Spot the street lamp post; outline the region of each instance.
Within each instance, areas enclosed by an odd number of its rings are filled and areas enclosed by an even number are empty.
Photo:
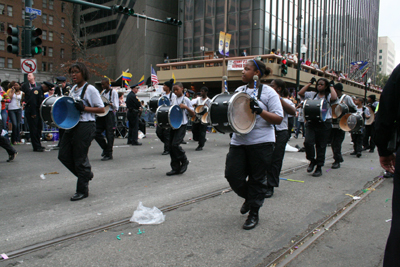
[[[298,59],[297,66],[296,84],[296,100],[298,97],[299,86],[300,80],[300,76],[301,64],[300,59]],[[306,48],[305,44],[302,44],[299,52],[298,53],[299,55],[302,54],[302,59],[304,62],[304,58],[307,51],[307,46]]]

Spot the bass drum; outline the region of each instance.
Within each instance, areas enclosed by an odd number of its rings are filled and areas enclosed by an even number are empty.
[[[157,125],[163,128],[167,128],[178,129],[182,124],[183,116],[183,112],[181,108],[177,105],[172,105],[174,106],[159,106],[156,112],[156,117]]]
[[[212,100],[209,109],[209,113],[208,115],[211,126],[217,131],[223,133],[230,133],[234,132],[238,134],[247,134],[254,128],[256,121],[256,114],[251,112],[250,105],[250,96],[243,92],[239,92],[234,94],[230,94],[224,93],[216,95]],[[207,120],[205,117],[205,121]]]
[[[339,123],[339,127],[344,131],[351,132],[360,132],[364,124],[362,115],[356,114],[345,114],[341,119]]]
[[[152,97],[149,102],[149,107],[152,112],[155,113],[157,112],[158,107],[163,105],[170,106],[170,101],[167,96],[160,96],[162,97],[154,96],[156,97]]]
[[[110,109],[110,105],[108,104],[110,104],[109,100],[104,96],[101,96],[101,98],[102,100],[105,105],[104,104],[105,108],[104,106],[105,112],[103,113],[97,113],[96,115],[99,117],[103,117],[107,115]],[[106,105],[107,103],[108,105]]]
[[[80,116],[80,112],[76,108],[74,104],[75,100],[71,97],[67,96],[56,97],[58,96],[50,96],[44,100],[41,104],[40,109],[40,115],[43,121],[48,125],[52,127],[56,127],[64,129],[70,129],[76,126],[79,122]]]
[[[334,119],[339,118],[349,113],[349,109],[347,105],[345,103],[341,103],[337,105],[336,104],[335,110],[332,105],[332,116]]]
[[[370,118],[366,119],[365,124],[366,125],[370,125],[374,122],[375,118],[375,115],[373,109],[369,106],[366,107],[369,109],[370,114]]]
[[[320,121],[324,122],[326,119],[326,117],[328,109],[328,105],[326,100],[324,99],[308,99],[304,101],[303,107],[303,111],[304,119],[307,121],[311,121],[315,122]]]

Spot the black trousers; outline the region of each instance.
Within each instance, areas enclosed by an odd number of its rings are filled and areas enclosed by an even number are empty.
[[[245,199],[248,204],[252,207],[260,207],[263,205],[267,188],[266,176],[267,170],[271,164],[272,155],[274,150],[274,143],[264,143],[260,144],[235,146],[231,144],[226,158],[225,177],[229,183],[233,191],[239,196]]]
[[[58,147],[60,147],[60,144],[63,136],[65,132],[65,129],[59,128],[59,138]]]
[[[345,132],[339,128],[332,128],[331,133],[331,146],[333,154],[334,160],[335,162],[339,162],[339,163],[344,161],[342,155],[341,151],[342,147],[342,144],[345,138]]]
[[[25,112],[25,118],[29,126],[30,136],[33,149],[39,149],[42,147],[40,142],[42,127],[43,124],[40,115],[36,115],[36,117],[32,119],[32,114],[28,108]],[[37,114],[40,114],[38,111]]]
[[[374,140],[375,134],[375,123],[370,124],[372,125],[365,125],[365,134],[363,140],[363,144],[364,148],[375,149],[375,144]]]
[[[275,132],[276,140],[274,148],[273,155],[272,153],[271,165],[267,170],[267,182],[268,186],[273,187],[279,187],[279,179],[283,161],[285,153],[285,148],[290,136],[288,130],[284,130],[282,131],[277,131]]]
[[[63,163],[65,167],[71,171],[78,179],[76,193],[86,193],[87,188],[89,180],[94,177],[91,171],[91,166],[88,157],[89,148],[93,139],[95,134],[96,126],[95,122],[80,122],[73,128],[65,131],[63,138],[61,141],[58,159]]]
[[[351,133],[352,138],[353,142],[353,147],[355,152],[360,153],[362,152],[363,137],[363,133],[362,132],[358,132],[356,133]]]
[[[400,255],[399,251],[400,245],[400,157],[396,157],[395,170],[393,181],[394,183],[393,187],[392,206],[392,216],[391,227],[385,250],[384,261],[383,266],[386,267],[400,266]],[[400,148],[397,149],[397,155],[400,155]]]
[[[186,133],[186,131],[187,125],[182,125],[180,128],[176,129],[171,129],[170,132],[170,140],[169,144],[170,150],[171,163],[170,164],[173,171],[179,172],[181,167],[181,164],[186,162],[187,158],[185,152],[180,145],[181,144]]]
[[[306,158],[311,161],[315,163],[319,166],[324,166],[326,150],[327,145],[331,129],[332,128],[331,121],[326,121],[324,122],[307,122],[306,127],[306,133],[305,140],[304,144],[306,152]],[[316,153],[316,158],[314,157]]]
[[[114,116],[113,112],[109,112],[106,116],[102,117],[97,117],[96,120],[96,124],[95,139],[99,145],[103,150],[106,156],[112,156],[114,140]],[[105,136],[102,134],[105,130]]]
[[[138,141],[138,131],[139,123],[138,112],[133,111],[129,110],[127,113],[127,117],[129,122],[128,143],[129,144],[137,143]]]
[[[207,125],[205,125],[201,123],[193,123],[192,127],[193,139],[194,141],[198,141],[198,143],[200,147],[204,147],[206,141],[206,137]]]
[[[143,118],[139,118],[139,124],[138,128],[145,136],[146,134],[146,122]]]
[[[0,135],[0,147],[4,148],[7,151],[8,155],[12,155],[16,153],[17,152],[13,147],[12,145],[11,147],[10,141],[5,137]],[[0,130],[1,132],[1,128]]]
[[[160,141],[164,143],[164,151],[170,151],[170,133],[171,129],[169,128],[163,128],[159,126],[156,127],[156,132],[157,136],[160,140]]]
[[[291,135],[294,124],[294,118],[296,117],[288,117],[288,126],[289,138]]]

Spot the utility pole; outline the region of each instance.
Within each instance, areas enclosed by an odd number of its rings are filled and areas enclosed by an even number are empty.
[[[27,29],[32,29],[32,22],[29,17],[30,13],[25,12],[25,27],[23,31],[23,35],[22,56],[24,58],[28,58],[32,57],[31,50],[31,31]],[[25,0],[25,9],[26,11],[26,7],[31,8],[32,8],[32,0]],[[26,72],[24,75],[24,80],[25,84],[28,81]]]

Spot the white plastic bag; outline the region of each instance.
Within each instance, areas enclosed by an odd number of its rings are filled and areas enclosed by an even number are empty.
[[[135,222],[141,224],[160,224],[164,222],[165,220],[165,216],[159,209],[155,207],[151,208],[145,207],[142,204],[142,202],[139,202],[138,208],[134,211],[133,215],[130,220],[131,222]]]

